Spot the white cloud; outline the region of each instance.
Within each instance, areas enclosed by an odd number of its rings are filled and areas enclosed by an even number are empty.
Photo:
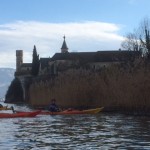
[[[115,24],[110,23],[96,22],[92,22],[66,23],[53,23],[35,22],[31,21],[27,22],[19,21],[14,23],[6,24],[1,24],[0,27],[0,67],[15,67],[16,63],[15,62],[16,58],[15,54],[15,50],[20,49],[24,49],[24,62],[32,62],[32,54],[33,46],[36,45],[38,54],[42,57],[49,57],[53,56],[56,52],[60,52],[60,50],[63,40],[62,38],[65,33],[66,39],[68,47],[69,47],[69,51],[91,51],[106,50],[110,50],[119,49],[121,40],[122,41],[123,37],[118,34],[119,30],[120,30],[120,26]]]

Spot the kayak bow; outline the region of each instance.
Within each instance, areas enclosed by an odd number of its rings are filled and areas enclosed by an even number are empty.
[[[22,112],[18,113],[20,112],[14,113],[0,113],[0,118],[15,118],[22,117],[20,118],[25,117],[34,117],[39,114],[40,114],[41,111],[39,110],[40,111],[26,112]]]

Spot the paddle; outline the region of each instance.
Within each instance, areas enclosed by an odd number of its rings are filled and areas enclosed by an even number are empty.
[[[15,113],[17,112],[15,111],[13,106],[11,106],[12,112]]]

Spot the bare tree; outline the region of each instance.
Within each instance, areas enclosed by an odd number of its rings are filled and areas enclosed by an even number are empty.
[[[139,27],[139,37],[142,48],[144,51],[144,53],[146,53],[148,58],[150,58],[150,19],[148,18],[144,18],[141,22],[140,26]]]
[[[140,44],[138,39],[138,35],[137,37],[136,33],[128,33],[125,38],[125,39],[121,44],[121,46],[125,49],[129,50],[138,51],[140,48]]]
[[[150,19],[147,17],[145,17],[141,22],[139,26],[136,30],[133,31],[133,33],[129,33],[125,36],[125,40],[121,43],[121,46],[125,49],[136,51],[141,51],[144,55],[145,53],[147,57],[150,58]]]

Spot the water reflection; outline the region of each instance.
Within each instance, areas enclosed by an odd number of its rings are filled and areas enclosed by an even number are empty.
[[[104,149],[132,149],[136,150],[143,149],[150,149],[150,133],[149,129],[150,125],[150,118],[146,117],[140,117],[128,116],[117,114],[111,114],[113,115],[101,113],[96,115],[75,115],[53,116],[38,116],[35,118],[29,118],[1,119],[0,128],[0,146],[2,150],[14,149],[21,150],[30,150],[28,149],[36,150],[40,150],[61,149],[80,150],[84,149],[89,150]]]

